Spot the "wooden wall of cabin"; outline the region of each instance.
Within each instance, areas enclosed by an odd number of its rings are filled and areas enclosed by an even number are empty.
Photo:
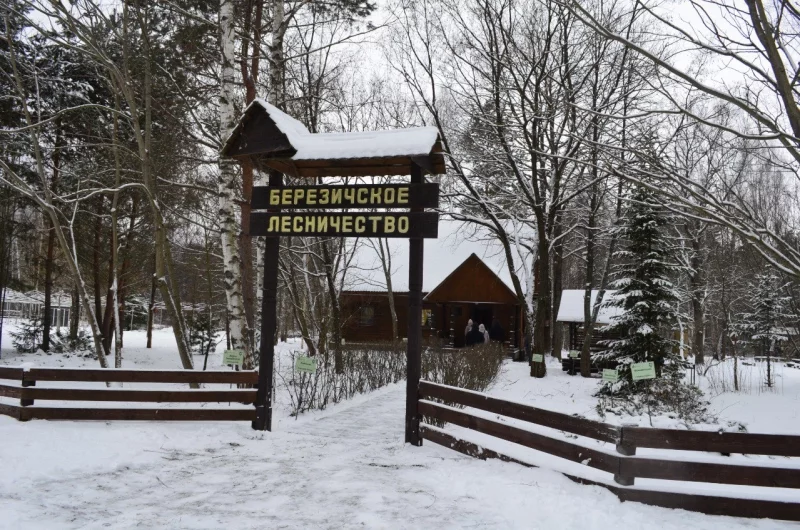
[[[503,330],[504,341],[513,341],[512,346],[517,347],[520,343],[520,321],[517,306],[506,304],[480,304],[464,302],[437,304],[437,311],[440,321],[444,324],[441,329],[440,337],[444,339],[452,337],[454,346],[462,348],[465,344],[465,330],[468,322],[471,318],[475,325],[483,324],[490,330],[494,318],[498,319]]]
[[[341,303],[343,324],[342,337],[347,342],[387,342],[391,340],[392,332],[391,313],[388,296],[384,293],[341,293]],[[407,336],[408,317],[408,293],[396,293],[394,297],[397,322],[398,338],[403,338]],[[438,320],[436,316],[435,305],[423,302],[423,318],[426,314],[426,310],[430,311],[433,317],[430,321],[431,326],[423,326],[423,339],[438,335]]]

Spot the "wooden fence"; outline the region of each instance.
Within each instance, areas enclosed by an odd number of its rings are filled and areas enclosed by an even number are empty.
[[[788,502],[686,494],[634,488],[635,478],[783,488],[800,488],[800,468],[795,469],[754,465],[704,462],[636,456],[636,448],[647,448],[796,457],[800,455],[800,436],[696,431],[617,426],[515,403],[468,390],[422,381],[420,387],[419,413],[429,420],[449,423],[486,434],[612,474],[618,486],[595,482],[568,475],[572,480],[603,486],[615,493],[620,499],[673,508],[679,508],[711,514],[744,517],[770,518],[800,521],[800,504]],[[450,405],[469,407],[601,441],[615,444],[616,452],[605,451],[568,441],[559,436],[532,432],[523,428],[473,414]],[[529,465],[459,438],[434,426],[422,425],[423,438],[478,458],[497,458]]]
[[[67,382],[217,384],[256,385],[258,374],[254,371],[135,370],[99,369],[33,368],[29,369],[0,367],[0,380],[20,381],[20,385],[0,384],[0,397],[19,399],[19,405],[0,404],[0,415],[6,415],[21,421],[35,419],[58,420],[133,420],[166,421],[251,421],[255,419],[255,409],[231,408],[153,408],[51,407],[41,406],[38,401],[120,402],[159,403],[230,403],[255,404],[256,388],[211,390],[201,389],[180,389],[150,390],[106,388],[36,388],[37,381]]]

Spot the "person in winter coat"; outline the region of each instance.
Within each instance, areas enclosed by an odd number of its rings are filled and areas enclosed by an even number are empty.
[[[474,345],[474,342],[472,342],[473,338],[471,336],[474,327],[472,319],[469,319],[467,325],[465,329],[465,344],[466,346],[470,346]]]
[[[492,341],[503,342],[504,338],[504,331],[498,319],[494,318],[491,325],[490,333],[490,337]]]
[[[484,334],[480,329],[483,325],[478,326],[474,325],[467,336],[466,341],[467,346],[471,346],[483,344],[485,339]]]
[[[488,344],[490,341],[490,335],[483,324],[480,324],[479,328],[479,332],[482,333],[483,337],[483,343]]]

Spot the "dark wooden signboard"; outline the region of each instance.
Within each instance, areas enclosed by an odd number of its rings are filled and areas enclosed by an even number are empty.
[[[290,236],[374,237],[391,238],[438,238],[438,212],[376,212],[354,212],[350,213],[314,212],[299,213],[293,212],[252,212],[250,218],[250,235],[271,237]]]
[[[439,185],[435,183],[426,183],[422,184],[383,184],[361,185],[303,186],[287,186],[279,188],[264,186],[253,187],[251,206],[252,210],[261,210],[277,208],[313,209],[386,208],[437,208],[439,204]]]

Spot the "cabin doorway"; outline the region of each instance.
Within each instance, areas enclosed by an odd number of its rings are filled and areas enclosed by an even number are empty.
[[[473,304],[471,311],[471,318],[475,326],[484,325],[487,330],[490,330],[493,317],[493,309],[491,305],[481,304]]]

